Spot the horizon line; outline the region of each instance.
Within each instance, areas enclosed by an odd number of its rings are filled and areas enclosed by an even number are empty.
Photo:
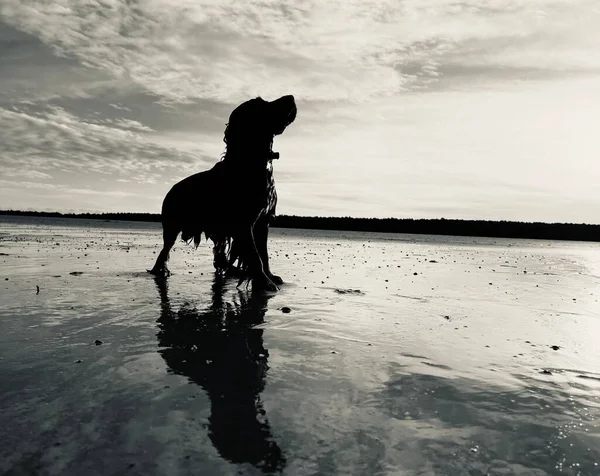
[[[474,222],[495,223],[518,224],[566,225],[581,226],[600,226],[600,223],[553,222],[533,221],[527,221],[500,219],[482,219],[448,218],[443,217],[433,218],[429,218],[367,217],[338,216],[300,215],[280,214],[275,215],[275,221],[279,218],[284,218],[338,220],[362,220],[385,221],[425,221],[429,222],[436,221],[459,222]],[[0,215],[30,215],[34,214],[43,215],[56,215],[77,217],[80,216],[128,215],[135,216],[146,216],[159,218],[162,213],[144,212],[72,212],[25,210],[0,209]]]

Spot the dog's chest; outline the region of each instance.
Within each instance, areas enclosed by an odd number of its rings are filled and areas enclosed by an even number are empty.
[[[273,173],[273,166],[271,162],[267,163],[266,176],[266,205],[264,209],[263,208],[263,213],[268,216],[274,216],[276,211],[277,197],[275,183]]]
[[[263,216],[271,218],[275,215],[277,197],[272,165],[269,161],[264,168],[256,169],[235,169],[228,174],[226,173],[224,177],[229,176],[229,181],[230,193],[226,195],[226,203],[222,206],[226,209],[236,214],[241,214],[241,217],[254,217],[254,219]]]

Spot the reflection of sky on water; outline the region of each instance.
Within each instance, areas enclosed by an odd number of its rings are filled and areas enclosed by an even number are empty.
[[[556,388],[541,380],[528,379],[519,390],[507,390],[480,382],[418,374],[404,374],[400,371],[392,375],[380,397],[380,410],[392,418],[403,415],[415,421],[414,427],[419,429],[419,451],[436,474],[504,474],[515,474],[542,471],[552,475],[559,466],[565,469],[572,467],[583,470],[585,474],[591,473],[600,457],[595,442],[598,436],[595,424],[600,406],[598,399],[591,396],[575,397],[569,388]],[[594,388],[577,385],[574,377],[571,383],[592,392]]]
[[[265,468],[283,469],[283,474],[457,474],[589,475],[597,473],[600,402],[600,350],[597,345],[596,244],[587,244],[435,237],[391,237],[273,230],[271,243],[273,267],[288,283],[280,292],[267,296],[235,291],[235,282],[214,282],[208,246],[195,250],[178,244],[173,254],[167,290],[145,273],[161,243],[157,226],[93,223],[59,227],[2,223],[0,249],[5,277],[0,295],[0,373],[3,383],[0,421],[9,442],[0,450],[0,472],[46,468],[50,474],[63,474],[68,467],[81,474],[198,474],[254,474]]]

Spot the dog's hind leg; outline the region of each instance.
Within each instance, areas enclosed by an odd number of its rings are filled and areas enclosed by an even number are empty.
[[[239,277],[243,276],[247,271],[246,266],[240,254],[240,246],[238,241],[230,238],[230,244],[228,252],[227,261],[227,274],[231,276],[235,276]]]
[[[212,236],[211,238],[213,242],[213,265],[215,269],[218,274],[223,274],[227,272],[228,266],[227,251],[230,245],[230,240],[226,237],[216,236]]]
[[[156,275],[169,275],[170,273],[166,265],[169,258],[169,253],[175,242],[180,231],[178,227],[168,223],[163,223],[163,247],[158,257],[152,270],[148,270],[149,273]]]

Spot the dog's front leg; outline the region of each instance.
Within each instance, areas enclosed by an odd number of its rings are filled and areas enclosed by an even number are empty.
[[[278,287],[265,272],[264,265],[256,245],[253,228],[251,225],[244,232],[239,235],[238,240],[240,244],[240,253],[243,253],[243,260],[247,263],[253,287],[259,287],[266,290],[273,291],[277,291]]]
[[[283,281],[280,277],[273,274],[270,269],[268,251],[268,234],[269,230],[268,217],[263,216],[254,224],[254,235],[257,249],[262,261],[265,273],[269,278],[273,282],[277,285],[283,284]]]

